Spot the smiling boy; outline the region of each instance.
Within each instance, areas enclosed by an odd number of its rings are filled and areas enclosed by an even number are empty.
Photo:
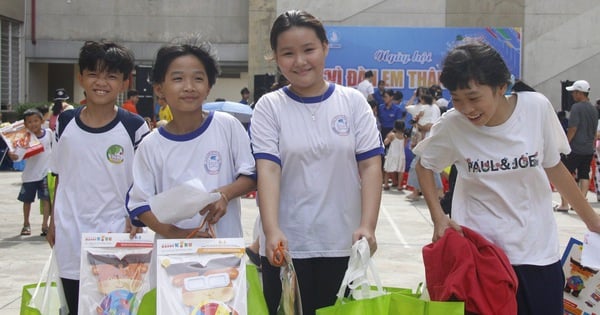
[[[55,153],[52,157],[52,171],[57,174],[54,210],[47,239],[54,248],[61,278],[71,315],[77,314],[79,289],[80,242],[81,234],[88,232],[128,232],[131,227],[125,207],[125,195],[132,183],[132,169],[134,150],[141,139],[149,130],[143,118],[116,106],[117,96],[127,90],[130,75],[134,65],[134,55],[127,49],[115,43],[87,41],[80,50],[78,82],[87,95],[87,104],[74,110],[61,112],[57,124]]]

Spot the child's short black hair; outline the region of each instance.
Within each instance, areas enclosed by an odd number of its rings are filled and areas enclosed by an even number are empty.
[[[399,132],[404,132],[405,128],[405,124],[404,120],[400,119],[398,119],[394,121],[394,129]]]
[[[29,108],[31,109],[27,109],[23,114],[23,118],[25,119],[30,116],[36,115],[41,119],[43,120],[43,114],[38,110],[34,108]]]
[[[499,53],[488,44],[481,42],[473,42],[458,46],[451,50],[445,58],[442,65],[442,72],[440,76],[440,81],[448,90],[452,91],[469,88],[469,83],[473,81],[481,85],[487,85],[494,88],[500,87],[505,84],[509,84],[511,80],[509,71],[504,61]]]
[[[404,100],[403,99],[403,93],[400,91],[395,91],[392,97],[393,97],[393,100],[400,101]]]
[[[86,41],[80,50],[79,59],[79,70],[82,75],[84,70],[103,72],[104,71],[111,73],[117,72],[123,74],[124,79],[128,78],[132,71],[134,66],[134,55],[130,50],[118,44],[108,41],[103,41],[99,42],[93,41]]]
[[[216,78],[220,73],[220,69],[215,52],[214,51],[211,44],[202,40],[196,36],[193,36],[180,39],[177,39],[171,44],[160,48],[157,53],[152,71],[152,80],[155,84],[164,82],[167,70],[173,60],[179,57],[189,55],[195,56],[204,65],[207,75],[209,83],[209,87],[213,87],[216,82]]]

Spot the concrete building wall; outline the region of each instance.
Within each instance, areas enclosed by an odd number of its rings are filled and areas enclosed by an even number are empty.
[[[24,21],[25,13],[25,0],[2,0],[0,3],[0,15],[18,21]]]
[[[525,14],[523,64],[524,78],[540,91],[546,94],[556,108],[560,108],[561,90],[561,81],[584,79],[590,82],[591,88],[590,99],[594,102],[600,98],[600,54],[600,37],[597,32],[600,28],[600,2],[593,0],[565,1],[555,0],[527,0]]]

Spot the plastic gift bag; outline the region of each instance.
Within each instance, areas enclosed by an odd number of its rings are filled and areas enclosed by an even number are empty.
[[[390,295],[383,287],[379,277],[372,264],[368,242],[365,238],[362,238],[353,244],[346,272],[337,295],[337,300],[335,305],[316,310],[316,315],[340,315],[345,314],[349,315],[358,314],[388,314],[390,305]],[[370,270],[375,285],[371,287],[367,273]],[[348,288],[350,291],[350,297],[343,296]]]
[[[56,260],[52,251],[41,273],[40,280],[36,283],[23,286],[20,315],[64,315],[68,314],[68,310],[61,283],[59,279]]]
[[[251,264],[246,264],[246,274],[248,290],[247,295],[248,310],[248,314],[268,314],[268,309],[264,295],[261,282],[256,266]]]
[[[352,248],[347,270],[337,295],[338,299],[334,305],[316,310],[316,315],[383,315],[387,314],[434,315],[464,315],[464,302],[435,302],[429,301],[421,295],[420,286],[414,294],[411,289],[383,287],[378,275],[371,260],[368,242],[363,238],[355,243]],[[349,298],[344,296],[346,289],[351,289]],[[372,281],[370,281],[367,274],[370,270]]]
[[[157,285],[156,304],[157,314],[234,314],[243,315],[247,314],[247,294],[244,241],[242,238],[197,238],[195,239],[158,239],[156,244],[157,258],[156,264],[157,272]]]
[[[261,283],[256,266],[250,264],[246,264],[247,294],[247,314],[268,314],[268,310],[264,296]],[[138,314],[151,315],[156,315],[156,289],[153,289],[144,295],[139,307]]]
[[[280,243],[274,254],[274,258],[273,261],[280,266],[280,277],[282,288],[281,299],[277,311],[278,315],[303,315],[301,297],[296,274],[293,263],[288,251],[284,247],[282,243]]]
[[[173,224],[184,219],[189,219],[195,216],[199,215],[199,211],[209,204],[218,200],[222,197],[218,192],[208,193],[200,179],[192,179],[163,192],[151,197],[148,203],[154,214],[160,222]]]
[[[79,314],[125,314],[129,315],[144,314],[137,311],[143,295],[149,290],[150,284],[149,271],[153,248],[153,235],[146,233],[138,233],[132,240],[128,233],[82,233],[79,295]]]

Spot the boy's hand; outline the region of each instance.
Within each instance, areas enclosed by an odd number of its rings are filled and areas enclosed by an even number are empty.
[[[212,224],[216,224],[220,218],[226,214],[228,202],[229,202],[228,198],[221,194],[221,198],[218,200],[208,205],[199,212],[202,216],[206,215],[206,219],[208,223]]]
[[[143,233],[143,228],[141,227],[137,227],[132,224],[130,219],[129,217],[125,217],[126,223],[125,232],[130,234],[130,239],[131,239],[138,233]]]
[[[51,248],[53,248],[55,243],[55,227],[53,223],[52,221],[48,228],[47,234],[46,235],[46,239],[49,244]]]

